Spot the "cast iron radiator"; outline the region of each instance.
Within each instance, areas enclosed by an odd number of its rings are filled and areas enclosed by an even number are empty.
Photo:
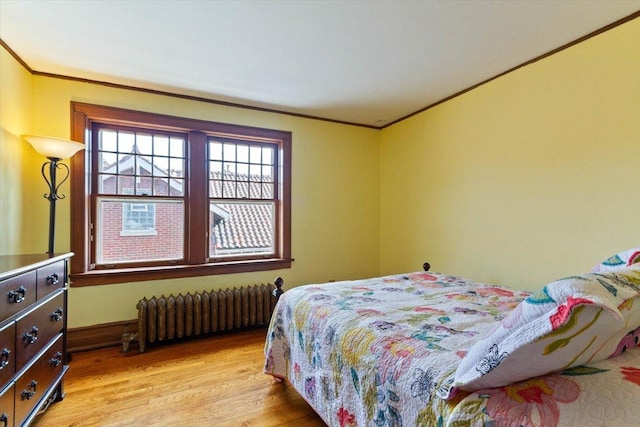
[[[174,295],[140,299],[136,306],[138,313],[138,333],[129,333],[126,329],[122,336],[123,352],[128,352],[130,341],[138,341],[139,351],[144,353],[146,344],[198,336],[221,331],[237,330],[253,326],[268,324],[278,298],[282,291],[282,279],[278,278],[274,284],[263,284],[223,290],[216,290]]]

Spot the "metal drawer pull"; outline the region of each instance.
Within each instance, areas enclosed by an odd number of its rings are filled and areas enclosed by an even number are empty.
[[[29,389],[25,390],[23,390],[21,394],[22,400],[29,400],[33,398],[35,396],[36,392],[37,385],[37,381],[33,380],[32,380],[30,384]]]
[[[9,366],[9,357],[11,352],[9,349],[5,348],[0,356],[0,370],[4,369],[8,364]]]
[[[25,300],[26,290],[22,285],[18,290],[14,291],[13,290],[8,293],[8,295],[9,303],[20,303],[24,301]]]
[[[57,285],[59,282],[59,277],[57,273],[54,273],[46,277],[46,283],[49,285]]]
[[[63,312],[62,308],[58,308],[58,309],[51,313],[50,318],[51,316],[51,321],[56,321],[54,322],[60,321],[63,317]]]
[[[23,340],[27,342],[27,344],[32,344],[36,342],[38,338],[37,336],[38,332],[38,328],[36,326],[32,326],[31,332],[23,334]]]
[[[62,352],[57,352],[50,360],[50,364],[52,368],[54,368],[58,366],[62,363]]]
[[[4,413],[2,413],[2,415],[0,417],[0,423],[3,423],[3,427],[7,427],[8,425],[9,418],[8,414]]]

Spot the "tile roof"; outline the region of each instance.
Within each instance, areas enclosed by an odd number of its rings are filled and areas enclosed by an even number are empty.
[[[270,252],[273,243],[271,228],[272,209],[270,205],[258,204],[217,204],[217,206],[229,213],[228,217],[216,219],[217,214],[214,213],[213,239],[212,244],[215,254],[221,255],[226,254],[248,252],[255,253]]]
[[[212,239],[211,243],[212,255],[221,255],[251,253],[268,253],[272,252],[273,240],[272,219],[275,214],[272,201],[273,185],[271,177],[256,175],[243,175],[225,171],[224,173],[218,172],[211,173],[210,190],[211,197],[231,197],[253,199],[246,202],[240,202],[218,203],[212,204],[211,211],[213,215],[212,222]],[[265,199],[263,202],[255,199]]]

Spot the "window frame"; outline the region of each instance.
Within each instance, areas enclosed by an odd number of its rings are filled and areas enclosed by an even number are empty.
[[[250,256],[257,258],[270,258],[277,250],[279,237],[277,220],[278,214],[278,202],[277,197],[280,178],[276,172],[279,166],[279,161],[275,144],[261,141],[231,138],[218,135],[209,135],[208,140],[208,148],[219,143],[221,148],[220,157],[215,159],[210,151],[208,161],[209,165],[217,163],[219,176],[214,177],[216,171],[210,168],[208,176],[210,193],[208,199],[211,205],[263,205],[272,206],[274,220],[271,230],[273,240],[268,252],[257,252]],[[225,249],[215,254],[209,244],[209,256],[213,261],[220,261],[247,258],[245,248]],[[253,147],[260,149],[261,163],[253,163],[248,156],[245,163],[236,157],[240,146],[247,146],[247,156]],[[251,165],[260,167],[260,181],[251,180]],[[261,162],[265,149],[272,152],[273,159],[269,165]],[[234,146],[234,152],[233,159],[225,159],[224,146]],[[266,182],[262,180],[265,165],[271,169],[271,180]],[[242,174],[238,172],[239,165],[246,165],[246,180],[241,179]],[[233,165],[234,172],[229,176],[224,170],[224,165]],[[270,185],[270,196],[266,198],[263,193],[264,185]],[[250,188],[255,185],[259,188],[259,195],[253,197]],[[246,195],[240,188],[246,183]],[[209,238],[209,243],[214,239]],[[228,190],[231,194],[226,194]]]
[[[85,286],[221,274],[274,270],[291,267],[291,158],[292,132],[230,124],[75,102],[71,102],[71,139],[86,144],[86,149],[71,157],[71,249],[75,254],[70,263],[72,286]],[[96,269],[92,261],[92,235],[96,233],[92,225],[93,205],[91,187],[92,182],[91,143],[92,128],[95,122],[109,125],[145,127],[151,129],[188,134],[186,157],[204,161],[187,162],[189,176],[185,183],[189,195],[185,213],[185,256],[183,261],[163,263],[156,265]],[[209,203],[207,164],[208,137],[212,135],[260,141],[277,142],[278,169],[279,195],[276,204],[275,244],[276,256],[268,258],[229,260],[210,259],[208,251],[208,219],[201,213],[207,211]]]

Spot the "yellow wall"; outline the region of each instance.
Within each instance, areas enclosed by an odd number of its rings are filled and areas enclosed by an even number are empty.
[[[4,49],[0,49],[0,203],[0,254],[46,252],[47,202],[42,197],[46,189],[39,170],[44,159],[17,137],[26,132],[69,138],[71,100],[223,122],[293,131],[293,150],[292,269],[280,271],[76,288],[70,290],[69,325],[73,328],[136,318],[135,304],[140,297],[270,281],[281,274],[289,285],[357,278],[418,269],[428,259],[434,270],[531,289],[557,277],[584,271],[611,253],[640,244],[640,71],[640,19],[635,20],[512,73],[381,131],[283,115],[229,107],[29,74]],[[56,251],[69,251],[69,201],[59,202]],[[68,194],[68,184],[61,191]]]
[[[0,77],[3,83],[2,104],[23,101],[20,112],[31,120],[2,116],[2,127],[11,130],[12,134],[33,133],[68,138],[70,134],[70,101],[77,101],[207,120],[291,131],[293,135],[292,150],[292,254],[295,260],[291,269],[266,272],[76,288],[72,287],[69,296],[69,327],[78,327],[136,318],[135,304],[141,297],[230,286],[272,282],[278,274],[285,278],[285,287],[306,283],[374,276],[378,274],[379,244],[379,147],[377,130],[217,105],[48,77],[23,75],[17,78],[4,73]],[[40,175],[40,166],[45,159],[16,137],[10,137],[12,149],[23,154],[24,159],[16,162],[13,153],[2,151],[3,180],[6,166],[9,170],[6,175],[24,170],[29,185],[16,192],[3,184],[0,199],[8,206],[21,205],[28,198],[34,213],[27,218],[10,211],[12,219],[3,222],[2,233],[15,227],[23,229],[12,242],[3,247],[3,253],[47,252],[48,204],[41,196],[46,190],[44,181]],[[69,200],[58,202],[56,252],[70,250]],[[12,57],[3,53],[2,66],[17,72],[21,68]],[[28,88],[19,94],[5,93],[4,88],[21,81]],[[69,195],[69,186],[64,185],[61,192]]]
[[[609,255],[640,244],[640,18],[490,82],[451,100],[383,130],[381,137],[381,274],[411,270],[428,259],[433,270],[462,275],[476,280],[502,283],[522,288],[536,288],[555,278],[590,270],[595,264]]]
[[[46,189],[42,186],[34,186],[40,171],[32,171],[24,166],[36,158],[37,154],[25,143],[20,139],[20,135],[28,133],[31,127],[32,95],[32,81],[30,73],[26,70],[4,49],[0,49],[0,255],[12,253],[18,248],[27,247],[38,239],[38,234],[45,232],[46,220],[40,224],[34,206],[40,207],[46,216],[46,202],[42,197]],[[46,242],[42,252],[46,252]],[[36,192],[30,191],[35,188],[39,190]],[[36,226],[31,228],[35,221]]]

